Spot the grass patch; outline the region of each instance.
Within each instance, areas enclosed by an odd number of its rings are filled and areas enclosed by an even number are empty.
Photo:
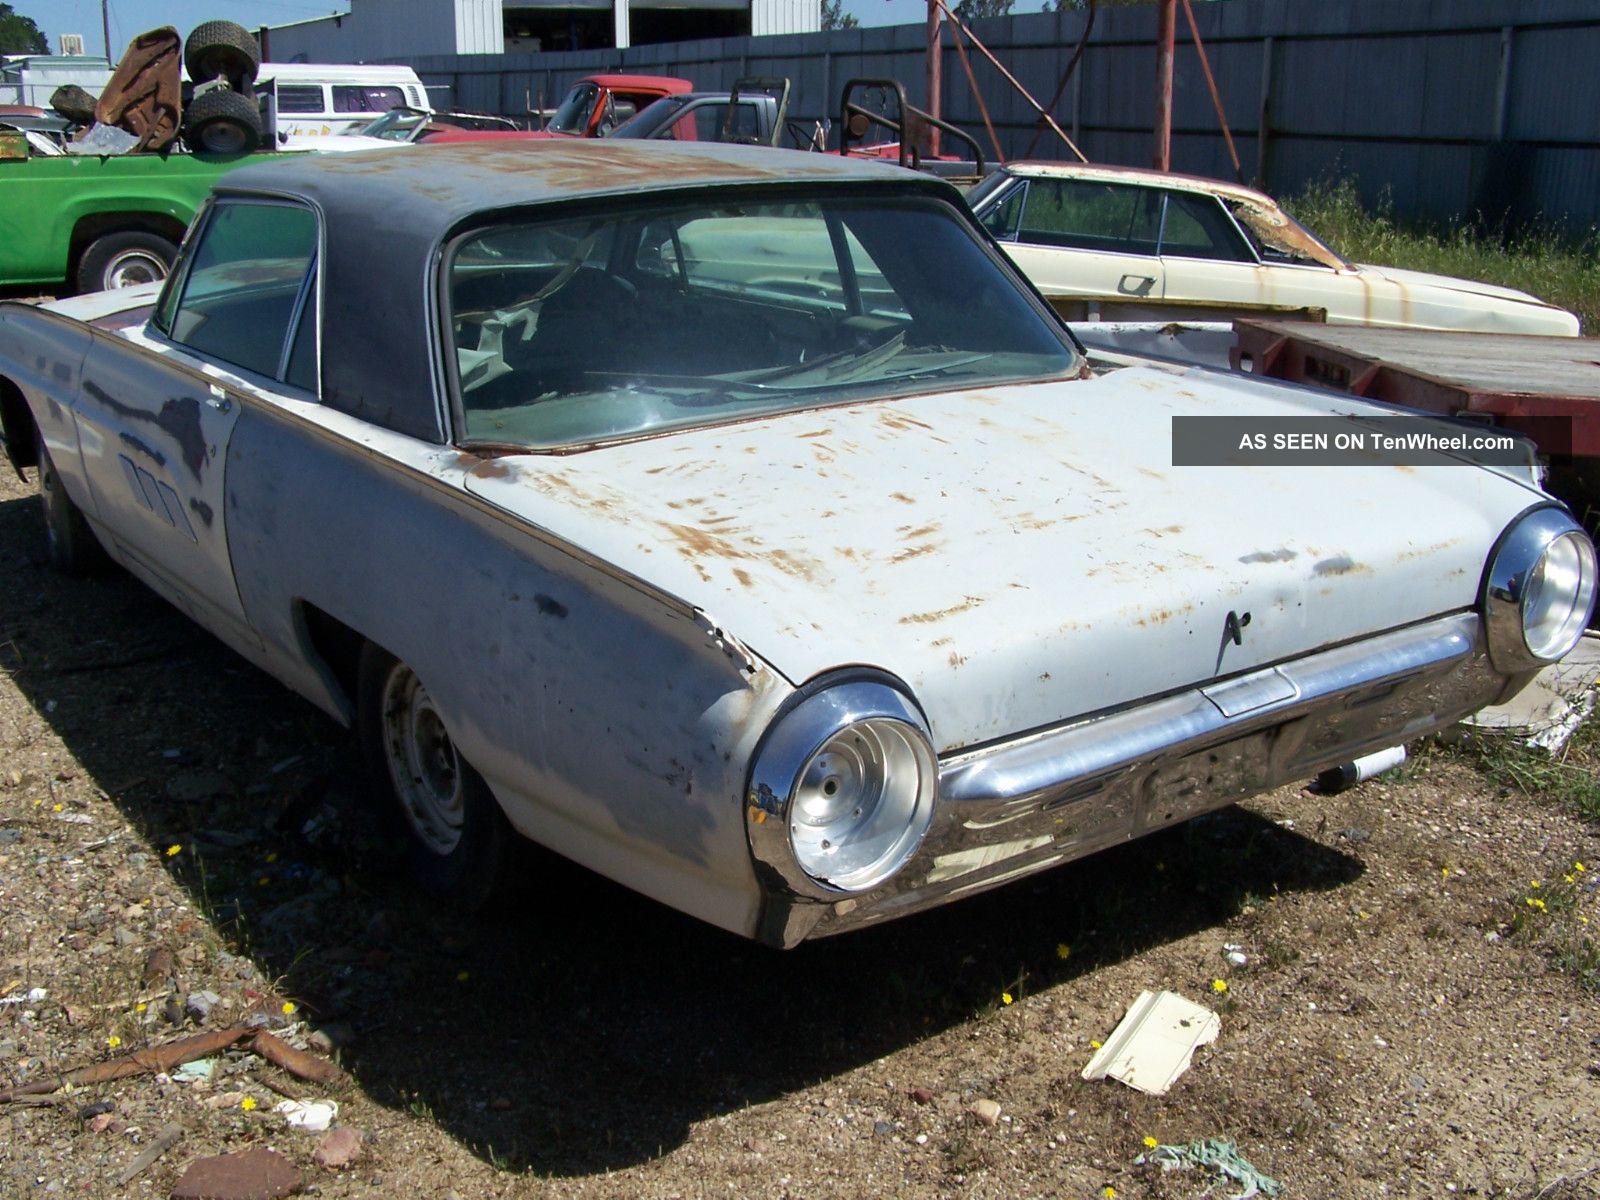
[[[1573,809],[1588,820],[1600,822],[1600,712],[1586,718],[1563,749],[1559,757],[1553,757],[1544,751],[1524,746],[1508,738],[1473,736],[1462,744],[1462,749],[1494,783],[1515,788],[1522,793],[1547,799]]]
[[[1466,223],[1450,226],[1398,221],[1386,196],[1373,211],[1364,206],[1352,179],[1314,183],[1284,201],[1284,207],[1343,256],[1354,261],[1455,276],[1519,289],[1578,314],[1586,336],[1600,329],[1600,246],[1594,234],[1577,242],[1552,228],[1523,230],[1503,237],[1491,235]]]

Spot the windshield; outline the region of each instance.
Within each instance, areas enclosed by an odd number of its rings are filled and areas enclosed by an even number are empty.
[[[431,114],[414,108],[403,107],[394,109],[361,126],[356,126],[342,132],[400,142],[413,142],[429,120]]]
[[[586,132],[591,114],[600,91],[596,84],[587,83],[577,85],[570,91],[548,123],[546,129],[551,131],[581,134]]]
[[[567,448],[774,413],[914,392],[1071,375],[1079,364],[1071,343],[989,255],[954,211],[937,201],[830,199],[628,211],[555,221],[498,225],[458,239],[450,259],[448,281],[463,443],[533,449]]]
[[[1280,209],[1266,207],[1240,199],[1227,199],[1226,203],[1258,255],[1265,262],[1295,262],[1339,269],[1351,265]]]

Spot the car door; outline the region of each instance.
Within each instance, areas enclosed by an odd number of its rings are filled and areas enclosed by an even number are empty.
[[[306,354],[291,335],[314,297],[316,221],[309,209],[274,202],[229,200],[211,206],[180,274],[171,279],[145,337],[161,349],[141,353],[117,339],[98,339],[85,362],[80,399],[80,440],[96,508],[127,563],[206,624],[237,634],[246,622],[232,573],[227,537],[226,468],[229,442],[244,396],[256,389],[280,389],[307,370]]]
[[[1166,192],[1161,237],[1161,257],[1166,279],[1166,300],[1175,305],[1228,312],[1254,312],[1288,310],[1305,306],[1316,290],[1296,287],[1294,278],[1284,279],[1272,268],[1262,264],[1229,211],[1216,196],[1174,189]]]
[[[1099,180],[1039,176],[1023,179],[984,209],[982,219],[1020,268],[1067,317],[1098,319],[1162,297],[1166,283],[1158,250],[1160,190]]]

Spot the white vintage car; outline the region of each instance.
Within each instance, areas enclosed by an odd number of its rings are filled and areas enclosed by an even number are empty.
[[[278,161],[223,176],[164,287],[0,308],[0,414],[13,463],[37,466],[51,559],[74,571],[111,557],[252,661],[358,731],[378,782],[412,837],[418,879],[440,892],[481,897],[515,831],[696,917],[780,947],[916,911],[1082,856],[1431,731],[1515,690],[1580,636],[1595,594],[1595,550],[1569,515],[1513,469],[1492,472],[1440,453],[1427,467],[1349,466],[1316,479],[1293,467],[1173,467],[1173,414],[1340,414],[1357,423],[1380,409],[1261,381],[1133,364],[1099,374],[944,182],[866,161],[744,147],[572,141],[538,150],[460,145]]]
[[[1020,162],[1003,166],[974,188],[968,199],[981,221],[1046,297],[1070,320],[1154,321],[1293,314],[1334,323],[1360,323],[1410,328],[1576,336],[1580,325],[1575,315],[1516,290],[1457,278],[1348,262],[1289,216],[1269,196],[1234,184],[1150,170],[1096,165]]]

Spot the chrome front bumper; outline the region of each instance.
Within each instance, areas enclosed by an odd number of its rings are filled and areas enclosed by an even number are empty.
[[[1467,612],[1428,621],[1167,697],[942,760],[938,812],[923,845],[904,870],[872,893],[822,902],[792,895],[767,896],[759,937],[782,947],[922,910],[1162,829],[1368,753],[1418,738],[1521,689],[1531,673],[1508,678],[1489,663],[1479,615]]]

